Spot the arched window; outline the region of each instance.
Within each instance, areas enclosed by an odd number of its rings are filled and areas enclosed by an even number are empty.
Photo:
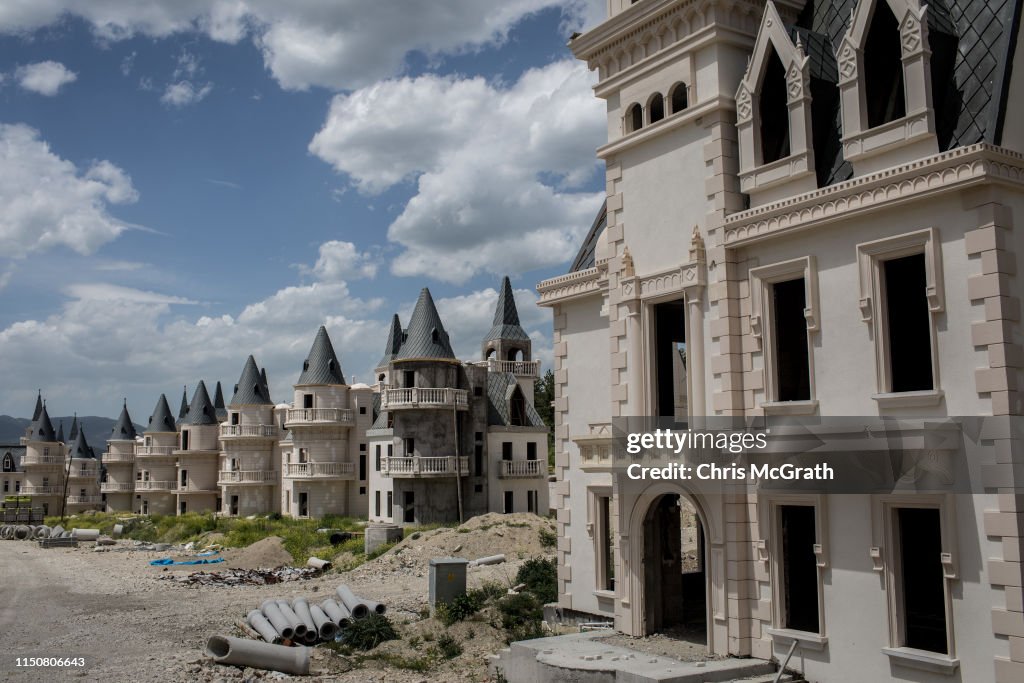
[[[761,148],[761,164],[768,164],[790,156],[790,144],[789,111],[787,103],[787,91],[785,69],[776,51],[772,49],[760,88],[760,94],[758,98]]]
[[[379,374],[377,378],[378,380],[378,382],[384,382],[385,378],[385,375],[383,374]]]
[[[510,416],[510,426],[528,426],[526,415],[526,403],[524,395],[521,389],[517,386],[514,390],[509,402]]]
[[[432,342],[436,344],[439,343],[439,333],[437,329],[433,327],[431,335],[432,339]]]
[[[904,74],[899,25],[888,3],[884,0],[876,0],[865,45],[871,46],[863,51],[864,67],[865,99],[868,117],[868,129],[880,126],[906,116],[906,101],[904,85]]]
[[[2,467],[3,472],[14,472],[14,462],[12,454],[8,452],[4,455]]]
[[[681,82],[674,86],[670,94],[671,113],[676,113],[685,110],[688,106],[688,101],[687,88],[686,84]]]
[[[648,99],[649,122],[652,124],[663,119],[665,115],[664,106],[664,97],[660,92],[656,92]]]
[[[643,124],[643,113],[641,105],[638,103],[634,103],[627,108],[626,120],[627,130],[626,132],[633,132],[642,128]]]

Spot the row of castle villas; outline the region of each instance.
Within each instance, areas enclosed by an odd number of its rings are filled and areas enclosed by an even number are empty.
[[[230,402],[224,404],[219,383],[213,399],[202,380],[175,419],[165,395],[161,395],[146,427],[138,434],[125,404],[99,461],[79,429],[69,444],[56,432],[41,398],[22,443],[24,454],[11,468],[24,473],[18,491],[51,514],[59,514],[64,495],[69,513],[89,509],[156,514],[214,511],[234,517],[278,512],[293,517],[321,517],[329,514],[368,517],[371,521],[404,525],[451,522],[491,511],[548,513],[547,429],[532,403],[540,363],[531,359],[531,341],[520,323],[508,277],[502,282],[492,328],[483,340],[481,362],[458,361],[429,291],[423,288],[406,329],[395,314],[374,385],[347,383],[327,330],[320,326],[295,385],[292,402],[274,405],[266,375],[251,355],[246,361]]]
[[[606,166],[606,204],[569,273],[539,283],[540,303],[553,311],[555,472],[551,503],[558,519],[558,606],[637,637],[686,626],[714,654],[784,661],[816,683],[936,682],[1019,683],[1024,680],[1024,453],[1018,423],[1024,409],[1021,299],[1024,287],[1017,261],[1024,248],[1024,52],[1019,38],[1024,1],[983,0],[608,0],[608,19],[570,41],[570,49],[596,73],[595,95],[606,103],[608,140],[596,153]],[[971,494],[946,491],[831,494],[765,487],[718,494],[677,479],[633,481],[614,457],[614,423],[629,416],[663,416],[700,425],[705,417],[732,417],[748,423],[789,415],[836,428],[829,445],[836,460],[887,454],[863,440],[864,425],[886,421],[885,435],[904,444],[901,458],[936,457],[936,450],[919,438],[925,424],[959,426],[958,416],[988,416],[984,447],[973,462]],[[846,425],[832,416],[859,416]],[[964,427],[957,441],[973,439]]]

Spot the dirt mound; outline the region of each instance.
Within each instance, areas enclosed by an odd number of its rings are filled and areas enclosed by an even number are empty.
[[[284,548],[282,537],[270,536],[243,548],[230,551],[227,558],[227,566],[234,568],[252,569],[263,568],[275,568],[280,566],[294,564],[291,554]]]
[[[437,529],[413,533],[388,552],[354,570],[353,575],[403,574],[425,575],[430,559],[441,557],[461,557],[469,560],[504,553],[510,562],[537,556],[553,556],[554,546],[545,546],[541,539],[542,531],[553,536],[555,529],[553,520],[526,513],[506,514],[488,513],[471,519],[459,527]]]

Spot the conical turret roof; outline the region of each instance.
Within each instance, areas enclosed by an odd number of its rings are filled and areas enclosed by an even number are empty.
[[[376,367],[381,368],[385,367],[397,356],[402,344],[403,332],[398,314],[394,314],[388,336],[384,354],[381,360]]]
[[[207,390],[204,381],[200,380],[188,409],[188,413],[182,422],[183,425],[195,426],[210,425],[218,424],[215,408]]]
[[[234,395],[230,402],[231,407],[247,405],[272,405],[267,388],[264,382],[263,377],[252,355],[250,355],[245,364],[239,380],[234,389]]]
[[[84,429],[80,429],[77,435],[73,445],[70,450],[69,454],[72,459],[94,459],[94,453],[87,443],[84,431]]]
[[[414,309],[401,347],[396,355],[394,360],[433,359],[456,360],[448,337],[428,289],[423,287]]]
[[[529,337],[521,325],[509,277],[505,276],[502,281],[496,306],[492,327],[483,340],[484,342],[497,339],[529,341]]]
[[[45,442],[56,442],[56,435],[52,426],[45,404],[43,404],[39,417],[33,427],[33,432],[31,436],[31,440]]]
[[[150,418],[145,432],[177,432],[176,423],[170,409],[165,395],[162,393]]]
[[[182,397],[178,415],[176,422],[175,421],[176,426],[181,424],[187,415],[189,409],[189,405],[187,397],[187,384],[183,389]]]
[[[214,401],[214,405],[216,412],[218,421],[222,421],[226,419],[227,413],[221,382],[217,380]]]
[[[127,409],[126,401],[125,401],[118,420],[112,430],[109,440],[118,440],[125,441],[134,440],[137,436],[135,428]]]
[[[65,437],[63,427],[63,423],[62,420],[59,424],[56,436],[56,441],[63,443],[65,442]]]
[[[43,407],[43,402],[41,396],[41,389],[37,394],[37,401],[34,410],[32,420],[33,423],[39,420]]]
[[[303,370],[295,385],[342,385],[346,384],[339,361],[325,326],[320,326],[308,355],[303,364]]]

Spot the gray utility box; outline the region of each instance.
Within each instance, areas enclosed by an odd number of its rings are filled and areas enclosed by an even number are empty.
[[[466,594],[466,584],[468,560],[461,558],[434,558],[429,561],[429,600],[430,614],[434,615],[437,603],[449,603],[458,597]]]

